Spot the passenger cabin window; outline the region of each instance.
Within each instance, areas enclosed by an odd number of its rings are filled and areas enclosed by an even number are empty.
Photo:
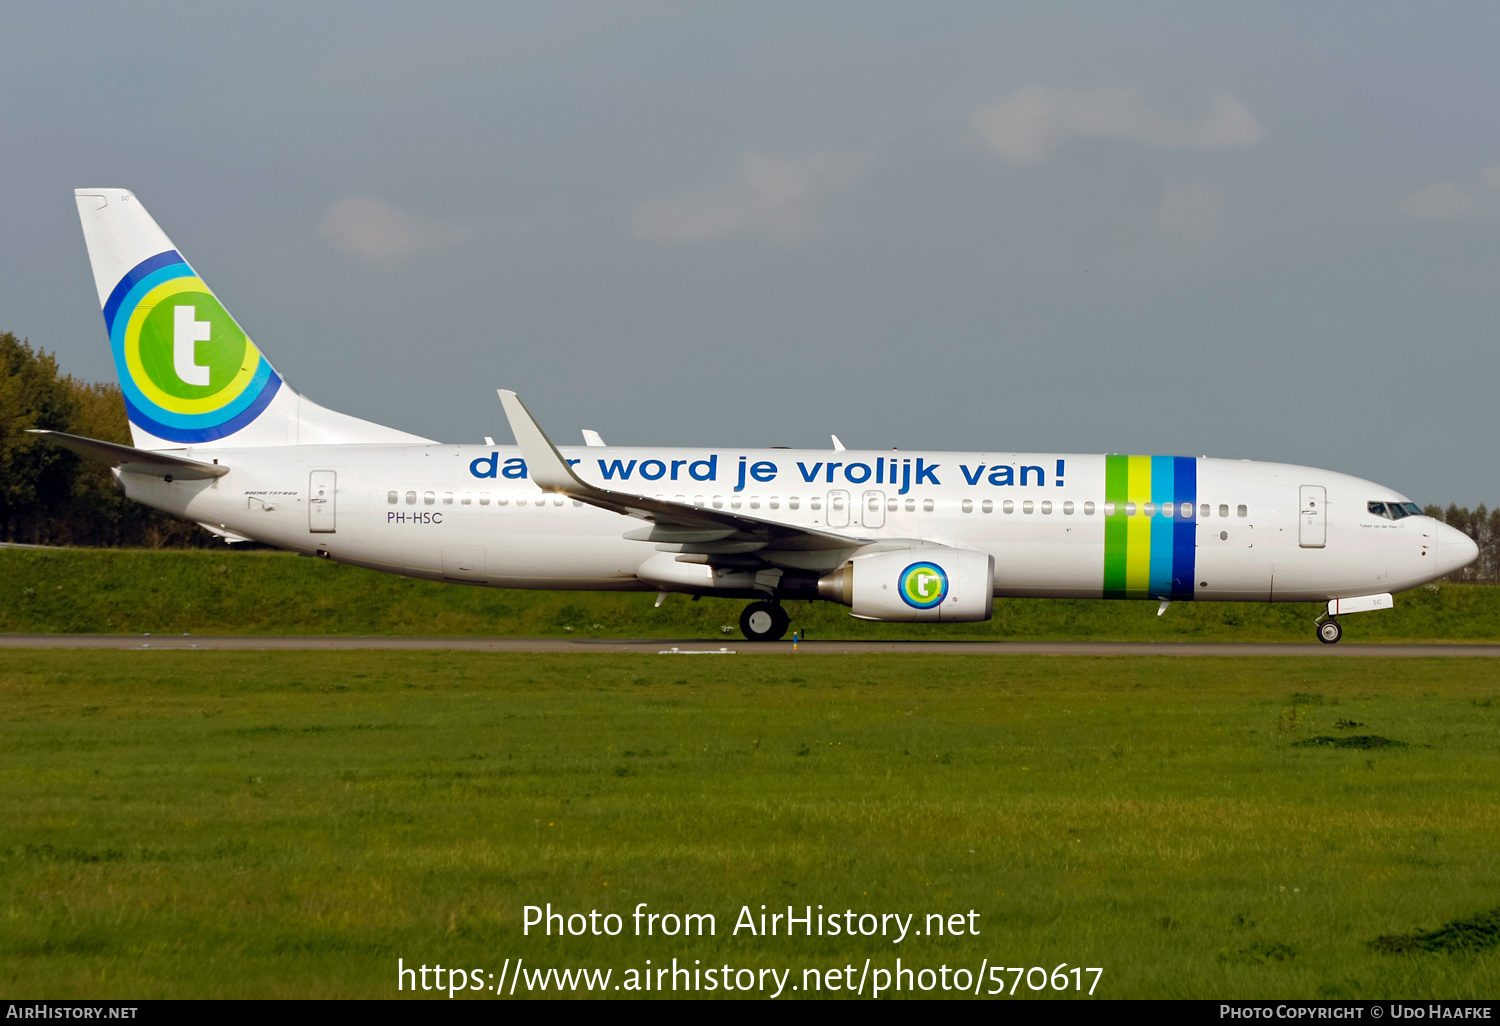
[[[1052,512],[1052,501],[1043,501],[1041,504],[1041,513],[1044,515],[1050,515]]]
[[[1246,505],[1242,504],[1237,506],[1237,517],[1244,518],[1248,516],[1248,509]]]
[[[443,494],[443,504],[448,505],[453,504],[454,496],[451,491],[445,491]]]
[[[472,493],[466,491],[461,494],[461,504],[466,505],[472,504]]]
[[[405,502],[408,504],[416,504],[416,491],[407,491],[405,498]]]
[[[1207,518],[1211,516],[1211,506],[1204,502],[1199,509],[1200,518]]]
[[[961,506],[963,513],[973,513],[973,501],[970,499],[963,499]]]
[[[749,508],[754,509],[759,509],[760,505],[760,500],[758,496],[750,497],[749,504]],[[836,508],[841,508],[841,506],[836,506]]]
[[[1070,516],[1074,514],[1074,503],[1071,501],[1065,501],[1063,504],[1063,514]]]
[[[723,508],[723,497],[720,495],[714,495],[712,501],[713,507],[717,509]]]
[[[796,510],[800,508],[800,498],[796,496],[788,497],[788,502],[787,504],[789,509]]]
[[[933,512],[934,508],[934,499],[924,499],[922,504],[924,512]]]
[[[1144,516],[1151,517],[1156,515],[1156,504],[1153,502],[1148,502],[1144,504],[1143,513]]]
[[[1127,501],[1126,506],[1126,516],[1131,517],[1135,516],[1137,512],[1137,503]]]
[[[491,499],[490,492],[487,491],[479,493],[479,504],[482,506],[489,506]]]
[[[1095,505],[1092,501],[1084,503],[1084,514],[1087,516],[1092,516],[1095,512]]]
[[[914,512],[916,508],[916,499],[908,498],[905,502],[905,512]]]
[[[393,505],[398,503],[399,495],[397,491],[388,491],[388,503]]]
[[[892,498],[887,501],[887,512],[897,512],[899,508],[899,499]]]
[[[1174,504],[1170,503],[1163,503],[1161,506],[1161,514],[1165,517],[1170,517],[1174,516],[1175,510]]]
[[[1190,519],[1193,515],[1193,504],[1186,502],[1180,504],[1180,514],[1183,519]]]
[[[424,504],[431,505],[436,502],[435,492],[431,491],[425,491],[423,497]]]
[[[1218,510],[1218,516],[1221,518],[1227,518],[1229,515],[1229,508],[1227,504],[1220,504]]]
[[[768,505],[770,509],[780,509],[780,499],[776,496],[771,496],[768,501]]]
[[[1107,517],[1116,515],[1116,504],[1113,502],[1105,502],[1103,506],[1103,514]]]
[[[982,508],[982,512],[988,514],[993,512],[993,502],[987,499],[982,501],[981,508]]]
[[[1024,514],[1029,515],[1033,513],[1035,506],[1034,502],[1030,500],[1025,500],[1022,505],[1022,510]]]

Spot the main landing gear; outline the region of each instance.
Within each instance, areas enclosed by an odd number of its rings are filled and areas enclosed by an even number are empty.
[[[745,637],[751,641],[778,641],[785,635],[791,619],[778,603],[767,601],[755,601],[745,608],[740,617],[740,627]]]
[[[1319,621],[1316,625],[1316,631],[1319,641],[1326,644],[1335,644],[1341,639],[1342,629],[1337,620],[1330,617]]]

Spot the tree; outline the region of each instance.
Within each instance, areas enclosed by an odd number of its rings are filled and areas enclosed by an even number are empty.
[[[72,396],[66,383],[58,379],[55,356],[32,348],[27,340],[20,340],[11,332],[0,333],[0,529],[8,540],[35,536],[48,511],[66,499],[71,487],[72,469],[71,455],[26,433],[31,428],[67,430],[73,414]]]
[[[71,377],[59,377],[55,357],[8,332],[0,334],[0,538],[34,544],[198,547],[223,544],[198,526],[124,498],[109,466],[85,459],[26,433],[30,428],[49,429],[130,445],[131,438],[121,389],[113,383],[87,383]]]

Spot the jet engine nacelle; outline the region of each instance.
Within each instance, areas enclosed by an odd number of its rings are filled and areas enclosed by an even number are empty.
[[[990,620],[993,606],[994,557],[984,552],[940,546],[930,546],[858,555],[836,571],[821,578],[817,586],[820,597],[850,606],[853,617],[883,621],[930,621],[955,622]]]

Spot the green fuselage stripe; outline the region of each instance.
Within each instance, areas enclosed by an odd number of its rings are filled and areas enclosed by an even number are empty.
[[[1128,456],[1110,455],[1106,458],[1105,502],[1113,504],[1114,512],[1105,517],[1105,547],[1103,593],[1106,598],[1126,598],[1128,521],[1126,514],[1128,483]]]

